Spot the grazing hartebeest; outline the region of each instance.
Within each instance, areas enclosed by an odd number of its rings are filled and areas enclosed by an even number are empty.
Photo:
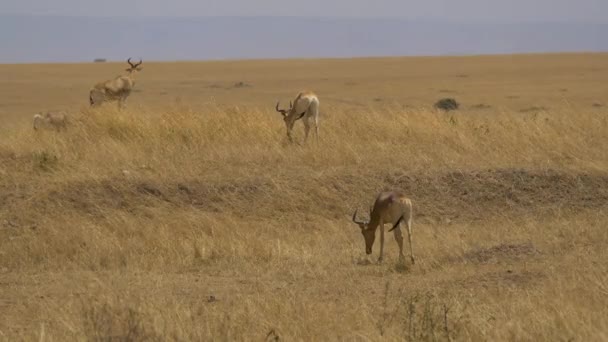
[[[292,139],[291,132],[296,121],[302,118],[305,128],[305,137],[304,141],[306,141],[308,137],[310,129],[310,120],[312,119],[315,129],[315,135],[318,142],[319,130],[318,126],[319,114],[319,98],[312,92],[300,92],[293,103],[290,102],[290,106],[289,109],[279,109],[279,102],[275,105],[275,110],[283,115],[287,130],[287,136],[291,143]]]
[[[410,255],[412,263],[415,263],[412,245],[412,202],[401,193],[396,191],[390,191],[388,192],[381,192],[377,197],[373,206],[370,211],[370,217],[369,221],[361,221],[357,220],[357,210],[353,213],[352,221],[360,226],[365,242],[367,255],[371,255],[375,237],[376,229],[380,226],[380,253],[379,262],[383,260],[384,242],[384,223],[393,223],[394,225],[389,231],[394,231],[394,236],[399,246],[399,259],[403,260],[403,238],[400,227],[400,222],[405,221],[406,223],[410,248]]]
[[[62,111],[50,111],[38,113],[33,116],[33,127],[35,131],[42,128],[55,129],[56,131],[65,130],[67,129],[67,114]]]

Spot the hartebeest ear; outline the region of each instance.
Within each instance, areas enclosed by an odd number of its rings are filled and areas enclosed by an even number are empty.
[[[390,232],[397,228],[401,222],[404,218],[403,214],[397,221],[394,225],[388,232]]]

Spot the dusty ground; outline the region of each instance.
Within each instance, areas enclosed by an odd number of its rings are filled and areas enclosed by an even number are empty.
[[[0,339],[9,340],[262,340],[459,340],[530,340],[599,341],[608,339],[608,172],[608,135],[607,94],[608,59],[602,54],[294,61],[258,61],[195,63],[146,63],[126,111],[120,112],[110,105],[95,111],[86,108],[88,87],[96,81],[118,74],[125,66],[114,64],[66,65],[0,65],[0,108]],[[414,201],[414,248],[417,265],[397,263],[397,246],[388,234],[385,263],[376,265],[377,244],[370,262],[365,262],[363,240],[349,217],[356,207],[365,212],[376,193],[385,189],[401,189]],[[302,87],[316,90],[322,105],[321,140],[288,145],[282,121],[272,108],[277,97],[286,102]],[[72,118],[67,132],[32,132],[31,115],[41,109],[68,109]],[[463,105],[458,112],[441,113],[431,107],[440,97],[454,97]],[[302,126],[296,124],[297,140],[302,140]]]

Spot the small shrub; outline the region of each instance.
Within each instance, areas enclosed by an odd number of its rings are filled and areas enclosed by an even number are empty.
[[[160,341],[164,340],[158,336],[150,326],[150,318],[143,315],[140,311],[130,307],[117,307],[106,303],[102,305],[88,305],[83,312],[83,316],[84,330],[88,340],[93,341]]]
[[[238,81],[240,82],[236,82],[233,86],[235,88],[242,88],[251,87],[251,85],[242,81]]]
[[[459,104],[455,99],[451,98],[443,98],[435,103],[434,107],[445,111],[457,110],[459,108]]]
[[[452,322],[453,317],[450,317],[451,307],[447,304],[438,300],[438,298],[428,295],[416,295],[408,297],[404,302],[406,308],[404,328],[406,340],[413,341],[437,341],[442,340],[447,341],[451,341],[458,337],[461,323],[461,317],[457,317],[456,321]]]
[[[462,311],[462,307],[445,300],[438,296],[430,293],[416,293],[409,296],[405,295],[406,291],[402,288],[392,292],[388,281],[385,286],[383,299],[381,303],[382,312],[377,323],[377,327],[381,336],[386,336],[389,330],[396,331],[407,341],[451,341],[461,339],[463,331],[467,329],[468,323]]]
[[[55,168],[58,162],[58,157],[50,152],[46,151],[39,151],[34,153],[32,157],[33,159],[33,164],[34,168],[39,170],[46,171],[50,171]]]
[[[537,112],[546,111],[548,110],[548,108],[541,106],[533,106],[531,107],[525,108],[520,110],[521,113]]]
[[[473,109],[477,109],[481,110],[484,109],[488,109],[493,108],[489,105],[484,103],[479,103],[481,104],[476,104],[470,107]]]
[[[94,63],[105,63],[107,60],[104,58],[96,58],[95,60],[94,58]]]

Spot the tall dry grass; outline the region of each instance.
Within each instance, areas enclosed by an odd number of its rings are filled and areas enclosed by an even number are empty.
[[[579,111],[564,109],[549,112],[519,113],[507,112],[475,114],[447,114],[423,109],[409,110],[363,108],[345,111],[337,107],[325,109],[321,119],[321,140],[319,144],[291,145],[286,144],[283,124],[276,113],[255,109],[209,107],[198,111],[178,107],[174,110],[162,113],[146,110],[117,113],[110,108],[104,111],[86,111],[75,116],[72,129],[65,135],[35,135],[28,129],[6,132],[1,144],[4,153],[23,155],[46,151],[61,158],[56,166],[61,170],[68,168],[75,174],[91,176],[91,172],[107,175],[119,169],[137,168],[145,164],[164,176],[207,176],[211,174],[242,173],[244,164],[248,175],[251,167],[266,170],[278,170],[311,168],[356,167],[365,171],[377,171],[379,161],[401,170],[414,172],[432,169],[453,169],[519,167],[604,170],[606,156],[598,146],[604,143],[607,118],[597,111]]]
[[[575,111],[566,107],[549,112],[443,113],[427,109],[367,108],[356,110],[336,106],[323,108],[319,143],[287,144],[281,116],[263,109],[212,106],[196,109],[178,106],[163,113],[140,107],[117,113],[111,107],[74,113],[67,133],[37,132],[28,129],[6,132],[0,144],[0,265],[3,294],[0,298],[0,336],[7,339],[100,340],[263,340],[271,330],[283,340],[518,340],[603,340],[608,332],[606,225],[608,117],[595,111]],[[396,187],[408,189],[415,205],[414,242],[420,265],[396,265],[396,244],[387,236],[388,261],[382,265],[362,265],[363,242],[348,218],[356,207],[366,208],[379,190]]]

